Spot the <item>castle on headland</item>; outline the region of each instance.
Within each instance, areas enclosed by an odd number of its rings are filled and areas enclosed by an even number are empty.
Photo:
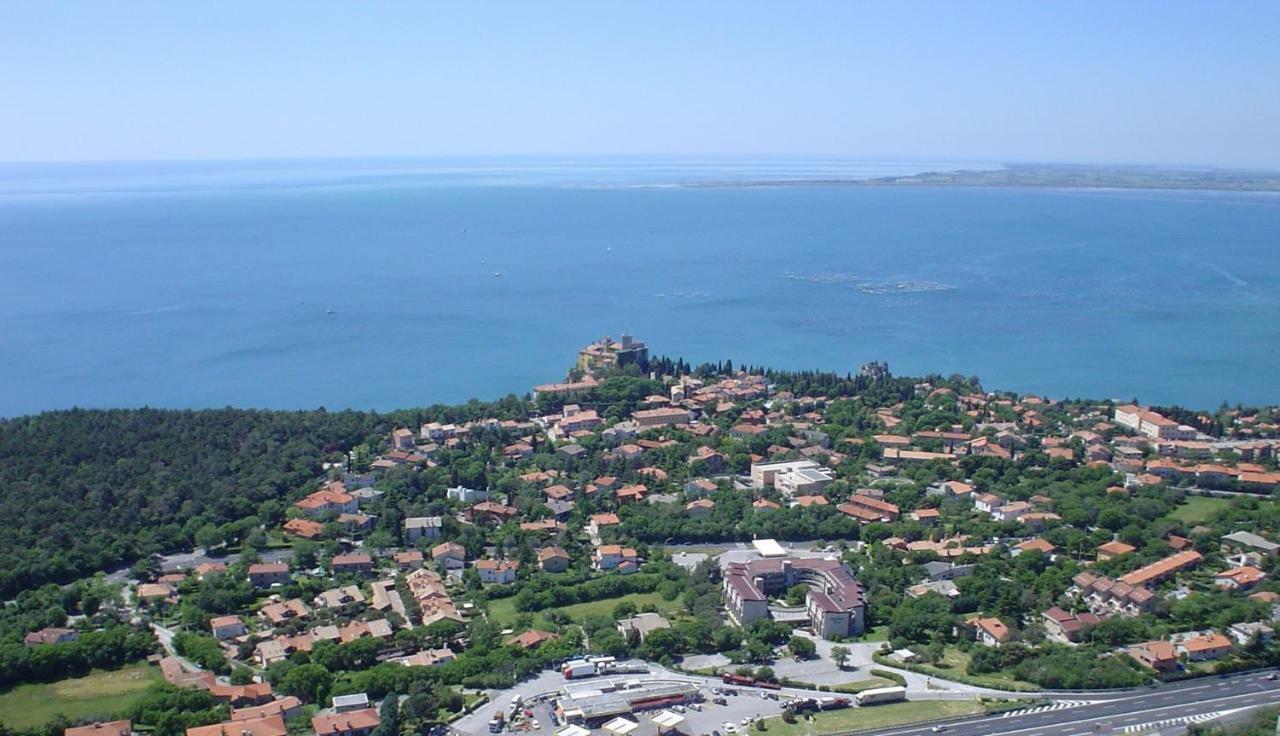
[[[623,333],[618,342],[607,336],[590,344],[579,351],[577,366],[583,373],[590,375],[635,364],[643,371],[647,369],[649,357],[648,346],[642,341],[637,341],[631,335]]]

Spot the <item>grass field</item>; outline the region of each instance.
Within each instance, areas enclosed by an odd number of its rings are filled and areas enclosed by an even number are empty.
[[[801,720],[794,724],[787,724],[779,717],[770,718],[765,721],[767,728],[766,733],[772,736],[801,736],[811,733],[818,736],[852,730],[881,729],[903,724],[971,715],[984,712],[984,708],[976,701],[926,701],[905,702],[839,710],[816,714],[811,725]],[[757,733],[753,727],[749,733]]]
[[[925,674],[931,674],[944,679],[953,678],[961,678],[970,684],[1004,690],[1032,690],[1035,686],[998,672],[978,675],[967,675],[967,669],[970,659],[970,655],[954,647],[947,647],[941,662],[935,665],[915,664],[913,668]]]
[[[865,631],[861,641],[868,642],[882,642],[888,640],[888,625],[883,625],[874,627]]]
[[[844,693],[857,693],[869,689],[894,686],[899,684],[891,680],[884,678],[874,676],[869,678],[831,686],[833,691]]]
[[[666,601],[657,593],[634,593],[623,596],[570,605],[557,609],[568,615],[571,620],[579,622],[587,616],[596,615],[610,616],[617,605],[628,600],[640,609],[650,605],[656,608],[659,612],[666,613],[678,610],[680,606],[679,601]],[[501,627],[511,626],[519,615],[514,608],[514,596],[490,602],[488,616],[493,623]],[[535,621],[541,619],[541,612],[534,612]]]
[[[1203,523],[1210,520],[1219,510],[1228,507],[1230,503],[1230,499],[1207,496],[1190,496],[1170,513],[1171,517],[1185,524],[1191,525]]]
[[[70,718],[115,715],[128,708],[152,683],[161,681],[159,669],[140,663],[112,671],[96,671],[85,677],[62,680],[51,683],[22,685],[0,695],[0,721],[9,728],[18,729],[30,728],[42,725],[60,714]]]

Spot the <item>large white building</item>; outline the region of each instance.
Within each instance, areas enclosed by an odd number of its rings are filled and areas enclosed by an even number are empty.
[[[1195,428],[1180,424],[1158,413],[1133,405],[1116,406],[1114,417],[1116,424],[1126,427],[1137,433],[1155,440],[1195,440],[1199,434]]]
[[[809,586],[805,606],[813,631],[826,639],[860,635],[865,627],[865,602],[861,586],[848,568],[833,558],[763,558],[741,563],[730,563],[724,570],[724,585],[728,615],[735,623],[745,627],[755,620],[769,616],[768,599],[770,595],[780,595],[798,582]]]
[[[818,493],[835,479],[835,473],[812,460],[797,460],[756,463],[751,466],[751,479],[753,487],[760,488],[773,486],[786,495],[810,495]]]

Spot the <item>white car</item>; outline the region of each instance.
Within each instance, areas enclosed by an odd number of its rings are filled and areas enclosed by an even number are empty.
[[[738,729],[737,725],[731,722],[725,722],[722,726],[723,731],[727,734],[732,734],[737,733]]]

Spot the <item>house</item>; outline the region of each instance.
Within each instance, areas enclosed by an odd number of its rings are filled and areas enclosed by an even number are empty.
[[[534,649],[544,642],[555,640],[559,638],[559,634],[534,629],[523,632],[515,636],[508,638],[504,643],[509,646],[514,646],[524,651],[528,651]]]
[[[1261,622],[1244,622],[1231,625],[1228,630],[1229,635],[1240,646],[1249,646],[1255,639],[1264,645],[1272,643],[1274,636],[1274,629],[1268,624]]]
[[[490,501],[482,501],[466,509],[465,514],[473,523],[482,524],[487,523],[497,525],[502,524],[518,515],[518,509]]]
[[[210,626],[213,636],[220,641],[230,640],[247,633],[247,629],[239,617],[232,615],[213,617],[210,622]]]
[[[399,428],[391,431],[391,437],[390,446],[394,449],[411,451],[416,448],[415,438],[413,432],[406,428]]]
[[[1201,554],[1193,550],[1180,552],[1138,569],[1119,578],[1120,582],[1133,586],[1144,586],[1158,582],[1180,571],[1196,566],[1202,558]]]
[[[194,571],[195,577],[202,582],[207,575],[217,573],[221,574],[227,572],[227,567],[225,563],[217,562],[208,562],[195,566]]]
[[[188,728],[185,736],[286,736],[287,730],[283,719],[279,714],[252,719],[235,720],[218,724]]]
[[[467,488],[462,486],[452,487],[446,489],[446,499],[463,505],[467,505],[476,503],[490,499],[490,491]]]
[[[272,701],[263,705],[233,709],[230,715],[232,721],[238,721],[255,720],[273,716],[278,716],[285,719],[293,718],[298,715],[301,709],[301,702],[299,698],[289,695]]]
[[[752,486],[758,489],[774,486],[779,475],[785,475],[807,470],[818,470],[822,467],[816,462],[812,460],[801,460],[766,462],[753,463],[750,469],[750,474]]]
[[[412,655],[395,660],[404,666],[425,666],[429,667],[442,665],[452,661],[456,658],[453,652],[445,647],[436,649],[426,649]]]
[[[283,602],[274,602],[263,606],[259,611],[260,615],[264,617],[274,626],[280,626],[290,621],[303,619],[310,615],[310,611],[301,599],[296,598]]]
[[[1128,654],[1139,663],[1159,673],[1168,673],[1176,670],[1179,665],[1179,656],[1173,644],[1165,641],[1151,641],[1128,648]]]
[[[670,623],[658,613],[646,612],[637,614],[629,618],[620,619],[616,625],[619,632],[627,639],[631,632],[635,632],[639,640],[643,642],[647,635],[656,630],[670,628]]]
[[[603,571],[617,570],[623,573],[635,572],[638,568],[638,556],[635,550],[631,548],[625,548],[618,545],[603,545],[596,548],[593,553],[593,567],[598,570]]]
[[[1219,573],[1214,577],[1215,585],[1225,590],[1247,590],[1266,578],[1266,573],[1257,567],[1249,566],[1239,566]]]
[[[923,526],[933,526],[937,524],[940,518],[940,511],[935,508],[918,509],[912,512],[912,517],[915,521]]]
[[[1255,533],[1246,531],[1239,531],[1222,536],[1220,540],[1225,551],[1231,552],[1258,553],[1265,555],[1275,555],[1280,548],[1280,544],[1275,543]]]
[[[781,505],[766,498],[760,498],[753,501],[752,506],[755,511],[758,512],[770,513],[782,509]]]
[[[975,568],[973,564],[962,565],[951,562],[941,561],[929,561],[922,566],[928,580],[932,581],[951,580],[972,575]]]
[[[989,617],[970,618],[966,623],[973,629],[975,640],[986,646],[997,647],[1009,641],[1011,637],[1011,633],[1008,628],[999,618]]]
[[[333,574],[368,575],[372,573],[373,563],[372,559],[368,554],[362,553],[352,553],[354,554],[337,555],[332,558],[330,566]]]
[[[275,563],[259,563],[251,565],[248,569],[248,577],[252,587],[260,589],[274,586],[287,584],[291,578],[288,564],[280,561]]]
[[[554,546],[540,549],[537,554],[538,563],[541,569],[546,572],[555,573],[563,572],[568,569],[571,563],[570,555],[563,548]]]
[[[224,702],[229,704],[233,707],[241,707],[261,705],[271,701],[273,697],[271,685],[264,683],[252,683],[245,685],[223,685],[215,682],[207,688],[209,693],[216,702]]]
[[[1048,638],[1061,643],[1073,643],[1078,642],[1088,629],[1101,621],[1100,617],[1090,612],[1086,612],[1079,614],[1068,612],[1056,606],[1042,612],[1042,623]]]
[[[374,503],[380,499],[384,494],[384,492],[368,486],[365,486],[349,492],[357,501],[358,507],[365,507]]]
[[[144,583],[137,586],[136,598],[142,603],[158,605],[169,605],[177,602],[178,597],[176,589],[170,583]]]
[[[481,582],[488,584],[509,584],[515,582],[519,563],[515,561],[482,559],[474,563]]]
[[[1232,651],[1232,644],[1230,639],[1224,635],[1214,632],[1192,637],[1181,641],[1177,646],[1178,651],[1186,656],[1189,661],[1207,661],[1219,659]]]
[[[406,543],[412,544],[421,539],[434,540],[440,537],[443,525],[443,517],[433,516],[431,517],[409,517],[404,520],[404,533]]]
[[[989,514],[993,514],[997,508],[1003,504],[1004,500],[995,494],[985,493],[972,495],[975,510],[980,512]]]
[[[1024,552],[1039,552],[1045,555],[1050,555],[1056,550],[1055,546],[1046,540],[1039,537],[1027,540],[1015,545],[1012,549],[1012,555],[1015,556]]]
[[[1104,561],[1134,552],[1137,549],[1131,545],[1116,540],[1098,546],[1097,553],[1097,560]]]
[[[699,498],[707,496],[717,491],[719,487],[712,481],[705,478],[698,478],[687,482],[683,488],[687,497],[692,498]]]
[[[602,530],[620,525],[621,523],[619,517],[613,513],[604,513],[591,515],[588,525],[588,533],[594,536],[598,536]]]
[[[860,490],[860,491],[849,498],[847,502],[839,506],[838,510],[864,524],[875,522],[891,522],[897,520],[899,513],[899,507],[894,504],[882,500]]]
[[[420,568],[423,564],[424,560],[424,556],[422,552],[418,550],[406,550],[394,553],[393,559],[399,570],[404,571],[412,570]]]
[[[358,500],[346,492],[345,487],[341,482],[335,482],[305,497],[293,505],[305,515],[314,517],[329,514],[354,513],[358,511]]]
[[[713,474],[723,472],[726,459],[724,455],[707,446],[699,446],[688,458],[689,464],[698,463],[703,463],[702,468],[705,472]]]
[[[120,720],[109,722],[97,722],[83,726],[66,728],[63,736],[129,736],[133,733],[131,720]]]
[[[324,525],[312,520],[303,518],[294,518],[286,521],[283,525],[283,531],[288,534],[307,539],[316,539],[323,533]]]
[[[331,589],[323,592],[315,598],[314,603],[318,606],[334,610],[348,609],[364,605],[367,599],[357,586],[351,585]]]
[[[75,641],[78,637],[78,632],[72,629],[53,627],[47,627],[40,630],[27,633],[24,638],[24,646],[31,647],[49,644],[57,644]]]
[[[635,411],[630,419],[642,430],[651,428],[682,424],[688,424],[691,420],[691,416],[688,410],[672,407]]]
[[[348,643],[361,639],[368,638],[385,639],[391,637],[393,633],[392,627],[386,619],[379,619],[371,621],[355,621],[339,628],[339,636],[341,643]]]
[[[714,511],[715,507],[715,503],[709,499],[703,498],[688,503],[685,508],[687,515],[693,518],[704,518],[711,515]]]
[[[540,533],[554,535],[566,530],[565,524],[553,518],[545,518],[540,520],[528,522],[521,522],[520,527],[521,532]]]
[[[439,564],[446,570],[461,570],[465,565],[466,555],[465,548],[453,542],[445,542],[432,548],[431,553],[433,561]]]
[[[619,504],[631,503],[635,503],[643,500],[645,495],[648,491],[647,487],[642,484],[635,484],[623,487],[617,490],[615,495]]]
[[[318,714],[312,717],[311,723],[316,736],[369,736],[379,724],[380,720],[377,709],[371,708],[366,708],[349,712],[329,714]]]

